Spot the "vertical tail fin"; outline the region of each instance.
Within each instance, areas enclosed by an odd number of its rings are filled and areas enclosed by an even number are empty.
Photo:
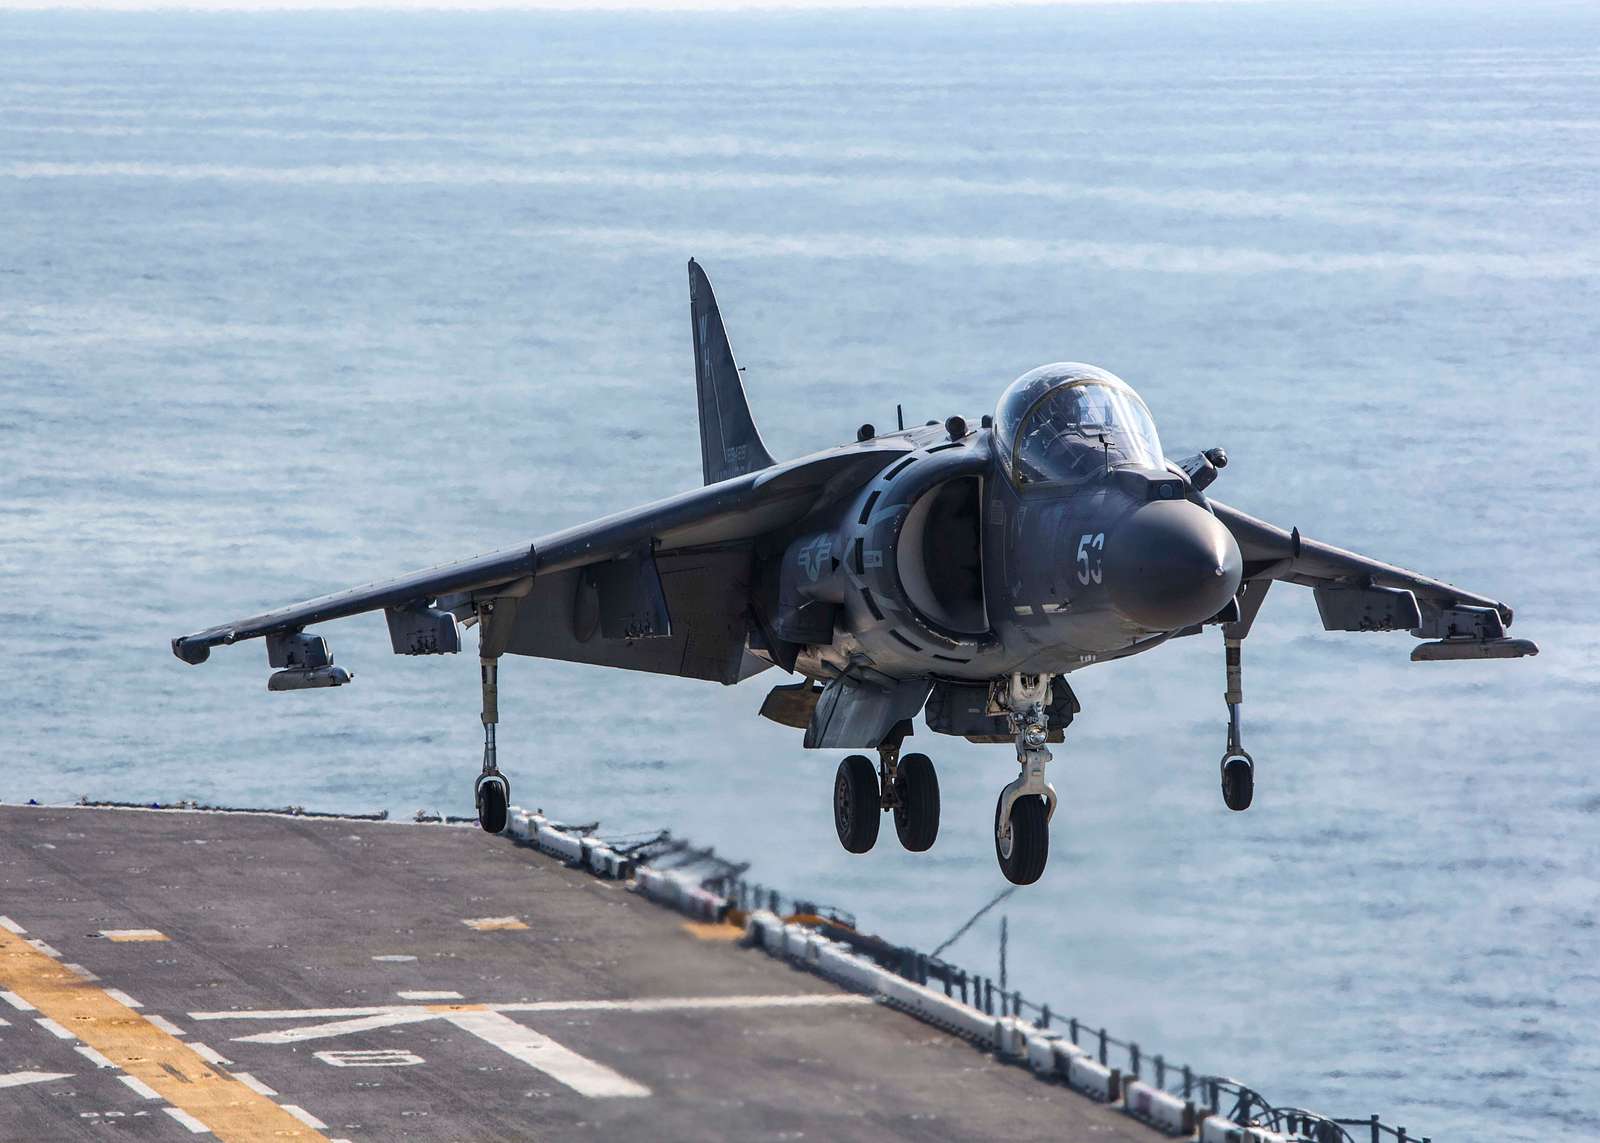
[[[773,466],[774,462],[753,421],[743,386],[709,280],[695,260],[688,263],[704,479],[709,484]]]

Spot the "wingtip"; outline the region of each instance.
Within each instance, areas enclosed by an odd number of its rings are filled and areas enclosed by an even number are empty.
[[[174,655],[189,665],[198,665],[209,659],[210,649],[205,643],[191,644],[187,635],[171,639],[171,645]]]

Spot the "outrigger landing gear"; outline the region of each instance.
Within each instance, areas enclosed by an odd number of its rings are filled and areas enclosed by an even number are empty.
[[[1003,874],[1014,884],[1025,885],[1037,881],[1047,865],[1049,846],[1049,823],[1058,801],[1055,791],[1045,780],[1045,769],[1052,756],[1048,748],[1048,705],[1050,698],[1050,676],[1013,673],[1009,679],[992,684],[992,703],[1004,710],[1015,738],[1021,774],[1001,791],[995,811],[995,850]]]
[[[1225,636],[1225,648],[1227,683],[1225,698],[1229,712],[1226,750],[1221,762],[1221,783],[1224,801],[1230,810],[1243,811],[1251,805],[1253,798],[1253,758],[1243,749],[1241,740],[1240,707],[1242,700],[1242,639]]]
[[[506,828],[509,802],[509,781],[497,768],[496,733],[498,718],[497,689],[498,653],[491,653],[499,650],[491,639],[491,624],[495,609],[494,600],[479,604],[478,613],[480,644],[480,669],[482,693],[482,722],[484,730],[484,749],[481,772],[475,783],[475,803],[481,829],[492,834],[500,834]]]

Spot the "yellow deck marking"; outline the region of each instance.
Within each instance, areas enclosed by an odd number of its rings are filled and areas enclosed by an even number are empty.
[[[101,930],[100,935],[105,938],[115,942],[169,941],[168,937],[159,931],[152,929],[129,929],[127,930]]]
[[[284,1140],[314,1141],[327,1139],[266,1097],[205,1063],[188,1045],[156,1027],[135,1012],[7,930],[0,930],[0,986],[70,1031],[77,1039],[107,1057],[114,1065],[157,1092],[160,1097],[228,1143],[280,1143]]]
[[[711,941],[736,941],[743,938],[745,930],[735,925],[723,923],[692,922],[684,922],[682,926],[684,931],[700,940]]]
[[[480,931],[523,930],[528,928],[527,924],[515,916],[491,917],[471,919],[463,919],[462,923],[475,930]]]

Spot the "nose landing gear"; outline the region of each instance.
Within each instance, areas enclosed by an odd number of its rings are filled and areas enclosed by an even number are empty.
[[[992,697],[1005,712],[1014,735],[1021,774],[1003,789],[996,806],[995,835],[996,855],[1003,873],[1013,884],[1031,884],[1041,877],[1048,859],[1049,843],[1048,823],[1056,808],[1057,794],[1045,780],[1045,767],[1053,759],[1048,747],[1048,705],[1050,697],[1050,676],[1013,673],[1007,681],[994,684]]]

